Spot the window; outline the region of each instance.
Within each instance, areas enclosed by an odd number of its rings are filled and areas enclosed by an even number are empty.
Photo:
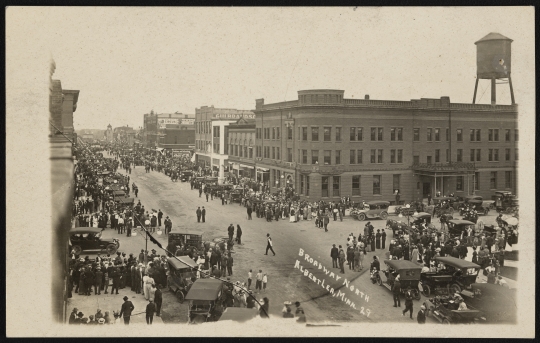
[[[377,159],[377,163],[383,163],[383,151],[384,150],[380,149],[378,151]]]
[[[339,127],[336,127],[335,130],[335,141],[337,142],[341,142],[341,129],[343,128]]]
[[[340,165],[341,163],[341,150],[336,150],[335,153],[335,163],[336,165]]]
[[[490,171],[490,189],[496,189],[497,187],[497,173],[496,171],[492,171],[491,173]]]
[[[321,196],[324,197],[328,197],[328,181],[329,177],[322,177],[321,188]]]
[[[319,160],[318,152],[319,154],[318,150],[312,150],[311,155],[312,153],[312,164],[318,164],[318,158]]]
[[[260,139],[261,137],[261,128],[257,128],[256,131],[256,139]]]
[[[499,141],[499,129],[494,129],[494,141],[497,142]]]
[[[376,163],[376,149],[371,149],[371,155],[370,162],[372,163]]]
[[[505,171],[505,188],[512,188],[512,171]]]
[[[248,148],[249,156],[248,156],[250,159],[253,158],[253,148],[251,147]]]
[[[488,161],[491,161],[489,162],[493,161],[493,149],[489,149],[488,152]]]
[[[350,130],[350,141],[362,141],[363,139],[363,128],[361,127],[351,127]]]
[[[515,140],[517,143],[518,139],[518,129],[515,129]]]
[[[475,160],[475,149],[471,149],[470,152],[470,162],[474,162]]]
[[[353,176],[352,179],[352,194],[353,196],[357,195],[357,196],[361,195],[360,186],[360,181],[361,177],[359,176]]]
[[[400,174],[394,174],[393,177],[393,191],[398,190],[399,192],[400,188]]]
[[[214,126],[213,129],[213,137],[215,138],[219,138],[220,136],[220,127],[218,126]]]
[[[437,149],[435,151],[435,163],[439,163],[440,161],[440,151],[441,150]]]
[[[371,130],[371,141],[382,141],[383,139],[383,128],[381,127],[372,127]]]
[[[473,189],[476,190],[474,191],[479,190],[479,172],[475,172],[473,178]]]
[[[381,175],[374,175],[373,178],[373,195],[381,195]]]
[[[462,129],[457,129],[456,132],[457,139],[455,139],[459,142],[462,142],[463,140],[463,133]]]
[[[309,196],[310,186],[310,180],[309,176],[306,176],[306,191],[305,195],[308,196]]]
[[[324,141],[331,141],[331,127],[324,127]]]
[[[272,139],[276,139],[276,128],[274,127],[272,127]]]
[[[416,156],[413,156],[413,164],[418,165],[416,164],[420,164],[420,159],[418,155],[414,155]]]
[[[272,147],[272,159],[275,159],[275,155],[276,157],[275,152],[275,147]]]
[[[445,133],[446,142],[447,141],[449,141],[449,128],[446,128]]]
[[[508,149],[505,149],[505,161],[510,161],[510,149],[506,148]]]
[[[363,162],[363,150],[357,150],[357,164],[362,164]]]
[[[463,149],[457,149],[457,162],[463,162]]]
[[[300,176],[300,194],[304,194],[305,186],[305,177],[307,176],[301,175]]]
[[[427,131],[427,141],[432,141],[432,128],[428,128]]]
[[[440,141],[440,128],[435,128],[435,141]]]
[[[303,164],[307,164],[308,162],[308,155],[307,150],[302,150],[302,162]]]
[[[427,164],[432,164],[432,156],[427,156],[426,160]]]
[[[302,127],[302,141],[307,141],[307,127]]]
[[[276,130],[276,139],[280,139],[280,127],[277,127]]]
[[[518,158],[518,150],[516,147],[515,152],[515,159],[517,162]]]
[[[392,149],[391,151],[390,149],[390,163],[396,163],[396,150]]]
[[[287,148],[287,162],[292,162],[293,157],[292,154],[292,148]]]
[[[414,128],[413,131],[413,141],[420,141],[420,129],[418,128]]]
[[[313,127],[311,128],[312,136],[311,140],[314,141],[318,141],[319,139],[319,127]]]
[[[449,149],[446,149],[446,162],[448,163],[450,160],[450,153]]]
[[[280,148],[278,147],[276,147],[276,158],[277,160],[281,160],[280,152],[281,152]]]
[[[324,165],[330,165],[331,163],[331,150],[324,150],[324,161],[323,159]]]
[[[480,142],[481,140],[481,130],[479,129],[471,129],[470,132],[470,141],[473,142]]]
[[[494,149],[494,153],[493,160],[496,162],[500,161],[499,160],[499,149]]]
[[[403,128],[391,128],[390,132],[391,134],[391,141],[401,141],[403,140],[403,136],[402,134]]]
[[[397,163],[403,163],[403,151],[402,149],[398,149],[397,152]]]
[[[333,196],[340,196],[340,177],[338,176],[333,176],[333,187],[332,185],[333,191]]]
[[[288,126],[287,129],[287,138],[288,140],[292,140],[293,138],[293,128],[292,126]]]
[[[510,129],[505,129],[505,141],[508,142],[510,141]]]
[[[350,160],[349,164],[352,164],[350,165],[356,164],[356,150],[350,150]]]
[[[476,154],[476,161],[479,162],[481,161],[481,149],[477,149]]]
[[[457,176],[456,179],[456,191],[463,191],[464,187],[464,177],[462,176]]]

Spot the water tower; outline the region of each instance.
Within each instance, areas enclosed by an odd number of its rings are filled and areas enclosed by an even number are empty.
[[[475,43],[477,47],[477,75],[474,92],[473,103],[475,103],[479,79],[487,79],[491,80],[491,104],[496,104],[496,88],[497,80],[500,80],[499,84],[509,84],[512,104],[515,104],[514,96],[511,78],[511,44],[513,40],[506,37],[498,33],[492,32]]]

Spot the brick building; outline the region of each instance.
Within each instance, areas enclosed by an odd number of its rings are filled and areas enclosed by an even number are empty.
[[[252,111],[232,109],[223,109],[205,106],[196,109],[195,122],[196,131],[195,135],[196,163],[203,168],[210,168],[217,177],[219,183],[223,182],[224,177],[226,172],[229,172],[228,150],[228,126],[243,118],[249,121],[256,118]]]
[[[126,125],[127,126],[123,126],[114,128],[113,133],[113,140],[119,142],[120,142],[129,146],[133,146],[134,145],[135,135],[136,134],[134,128]]]
[[[170,154],[180,152],[190,152],[194,149],[195,141],[195,120],[194,115],[178,113],[172,113],[158,114],[153,112],[144,115],[143,137],[145,147],[150,148],[156,148],[162,150]]]
[[[298,193],[308,199],[336,199],[341,196],[350,196],[354,199],[393,201],[396,189],[401,195],[401,200],[406,201],[433,196],[439,191],[443,194],[454,193],[458,195],[477,194],[489,199],[496,188],[516,192],[517,140],[517,105],[488,105],[451,103],[449,97],[403,101],[372,100],[366,95],[365,99],[345,99],[343,90],[299,90],[297,100],[264,105],[264,99],[256,99],[256,140],[255,155],[258,180],[266,181],[272,187],[281,187],[286,181],[293,182]]]
[[[255,162],[254,155],[255,139],[255,124],[254,120],[246,120],[244,117],[235,122],[228,125],[228,141],[229,163],[229,171],[238,177],[247,177],[255,179]]]

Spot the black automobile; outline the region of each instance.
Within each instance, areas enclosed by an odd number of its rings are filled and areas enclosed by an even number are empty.
[[[77,227],[72,229],[69,231],[70,237],[70,242],[71,248],[75,254],[80,255],[84,251],[89,251],[93,250],[102,251],[107,251],[111,256],[116,253],[120,246],[119,239],[112,239],[112,241],[102,240],[102,229],[93,227]]]

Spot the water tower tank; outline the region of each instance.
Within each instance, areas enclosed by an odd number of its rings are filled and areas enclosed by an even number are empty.
[[[480,79],[491,79],[491,103],[496,105],[496,80],[505,79],[502,83],[508,83],[510,88],[510,92],[512,104],[515,104],[511,75],[511,44],[513,40],[498,33],[491,32],[487,35],[475,43],[477,47],[477,76],[474,89],[473,104],[476,102],[478,83]]]
[[[498,33],[494,33],[492,32],[475,43],[477,47],[477,77],[481,79],[496,79],[507,78],[511,70],[511,44],[513,40]]]

